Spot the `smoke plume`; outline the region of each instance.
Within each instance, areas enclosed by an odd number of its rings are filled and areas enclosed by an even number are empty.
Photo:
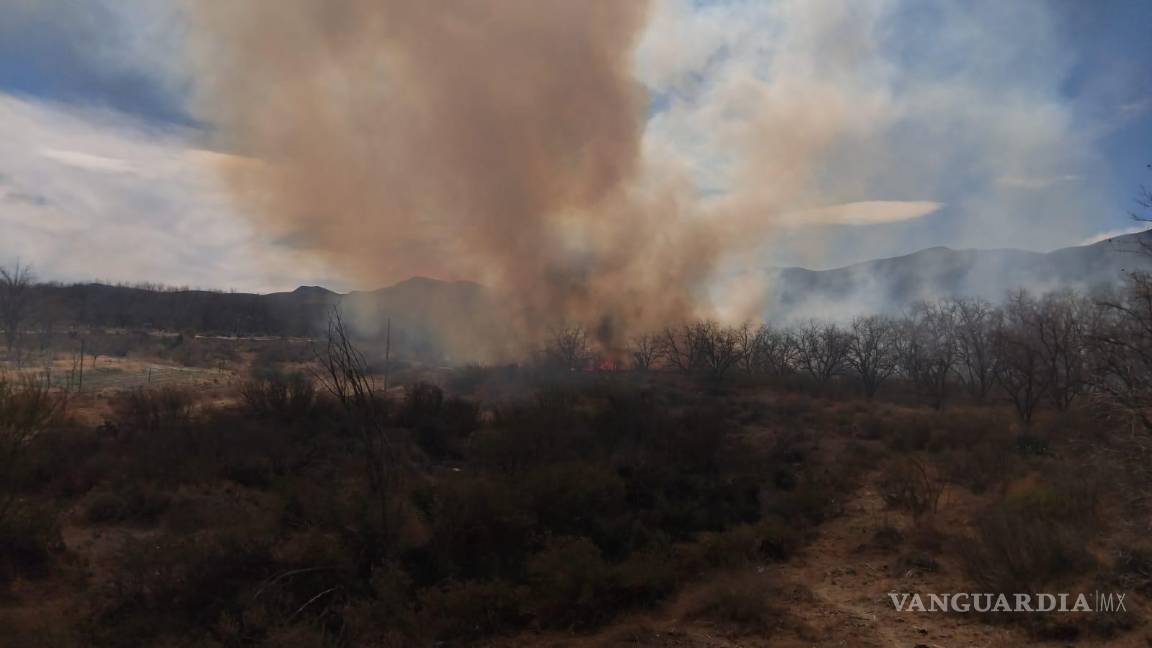
[[[478,0],[464,4],[406,0],[189,2],[200,68],[195,80],[206,120],[217,128],[221,147],[253,161],[228,163],[224,170],[233,191],[272,239],[322,257],[359,285],[378,286],[417,275],[478,281],[502,296],[512,326],[501,334],[531,344],[533,334],[563,324],[583,324],[610,350],[631,334],[695,316],[737,320],[765,315],[765,250],[818,265],[905,249],[910,242],[892,230],[849,232],[834,246],[820,224],[863,228],[948,211],[949,226],[964,236],[1033,237],[1030,205],[1045,205],[1044,222],[1080,223],[1093,204],[1072,180],[1049,188],[1043,177],[1079,178],[1092,150],[1058,99],[1067,61],[1049,55],[1060,45],[1046,8],[996,4],[958,5],[920,16],[908,0],[820,3],[786,0],[771,3],[575,2],[568,0]],[[990,41],[974,25],[1014,25]],[[1026,69],[1026,75],[1000,75],[1002,69]]]
[[[581,322],[608,336],[627,323],[686,314],[694,302],[693,291],[715,253],[709,237],[686,222],[674,182],[653,190],[641,181],[641,142],[647,114],[647,95],[632,73],[632,52],[646,15],[644,2],[490,1],[461,3],[361,0],[327,3],[304,0],[261,0],[239,3],[198,3],[193,11],[202,34],[208,109],[232,148],[261,161],[227,168],[232,185],[252,212],[285,241],[324,255],[352,278],[375,285],[420,274],[447,279],[473,279],[499,290],[516,309],[515,319],[543,328],[563,322]]]

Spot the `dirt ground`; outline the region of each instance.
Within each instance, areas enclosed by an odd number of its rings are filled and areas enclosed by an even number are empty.
[[[784,594],[779,625],[770,632],[749,633],[746,629],[694,622],[685,618],[683,602],[693,596],[692,586],[661,612],[630,617],[590,637],[525,636],[489,644],[503,648],[605,648],[616,646],[691,648],[798,648],[821,647],[869,648],[1014,648],[1020,646],[1111,646],[1129,648],[1152,646],[1152,632],[1143,625],[1115,638],[1090,638],[1041,642],[1017,624],[990,624],[973,615],[896,611],[887,593],[892,592],[942,593],[971,591],[958,560],[942,551],[936,558],[939,564],[926,569],[900,565],[900,553],[885,553],[872,546],[876,528],[887,523],[910,531],[911,521],[906,515],[888,509],[876,489],[866,485],[844,507],[843,514],[821,525],[817,539],[788,563],[759,567],[756,574],[774,584],[776,591]],[[960,524],[976,501],[970,494],[955,490],[945,493],[938,515],[939,525]],[[1129,610],[1137,609],[1142,617],[1146,603],[1131,596],[1126,601]]]

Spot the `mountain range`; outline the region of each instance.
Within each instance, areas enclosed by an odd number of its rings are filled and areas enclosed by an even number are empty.
[[[487,288],[475,283],[415,277],[383,289],[342,294],[317,286],[302,286],[290,292],[260,294],[84,284],[43,284],[36,287],[40,326],[53,326],[52,322],[131,329],[159,329],[230,335],[312,336],[321,334],[337,305],[361,336],[380,341],[389,336],[393,349],[407,355],[448,361],[501,358],[518,342],[508,332],[506,311]],[[899,257],[874,260],[833,269],[767,268],[764,319],[777,320],[816,318],[845,319],[858,313],[897,312],[918,300],[968,296],[1000,301],[1011,288],[1027,288],[1037,293],[1065,287],[1085,291],[1120,283],[1128,272],[1152,270],[1152,255],[1141,252],[1152,245],[1152,233],[1147,232],[1041,253],[1013,249],[957,250],[937,246]]]
[[[769,269],[768,315],[780,317],[832,317],[863,312],[896,312],[917,301],[949,297],[979,297],[995,302],[1002,300],[1009,290],[1023,288],[1039,293],[1065,288],[1087,292],[1119,283],[1130,272],[1152,270],[1152,231],[1112,238],[1087,245],[1068,247],[1045,253],[1013,249],[957,249],[935,247],[896,257],[873,260],[829,270],[812,270],[794,267]]]

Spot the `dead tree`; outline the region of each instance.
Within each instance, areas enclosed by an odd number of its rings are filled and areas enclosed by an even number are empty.
[[[857,317],[851,323],[850,328],[851,336],[847,350],[846,363],[858,374],[866,398],[870,400],[874,397],[881,384],[896,371],[897,366],[895,326],[890,318],[878,315]]]
[[[978,402],[984,401],[993,385],[998,367],[998,358],[994,351],[994,343],[993,336],[1002,313],[987,301],[979,299],[959,299],[951,302],[950,309],[953,314],[957,361],[955,370],[962,384],[971,397]]]
[[[684,325],[679,328],[668,327],[664,330],[660,341],[662,358],[673,368],[683,373],[696,373],[704,366],[706,349],[706,331],[704,325],[697,323]]]
[[[765,364],[765,348],[769,329],[765,326],[754,327],[746,322],[735,329],[741,350],[741,356],[739,364],[740,368],[749,375],[761,372]]]
[[[661,357],[661,347],[660,340],[656,335],[642,334],[631,339],[628,350],[632,358],[633,366],[637,371],[649,371]]]
[[[1036,305],[1033,326],[1035,338],[1043,353],[1047,375],[1046,379],[1048,396],[1054,406],[1061,411],[1067,410],[1085,385],[1085,338],[1084,327],[1092,314],[1092,306],[1070,290],[1046,295]]]
[[[895,347],[901,372],[911,383],[919,394],[937,409],[943,408],[949,394],[951,385],[951,376],[957,357],[952,325],[952,315],[949,309],[935,304],[919,304],[900,323]]]
[[[797,337],[796,360],[799,367],[816,381],[820,387],[825,386],[832,378],[842,372],[847,360],[850,341],[849,335],[835,324],[812,321],[800,329]]]
[[[576,325],[552,329],[544,351],[544,361],[550,366],[572,371],[581,370],[587,367],[592,358],[587,333],[583,326]]]
[[[360,445],[370,500],[375,506],[376,521],[367,525],[366,533],[372,546],[383,549],[395,536],[401,500],[400,494],[406,460],[399,441],[391,433],[388,400],[376,390],[365,358],[355,347],[338,309],[334,309],[330,319],[324,347],[317,351],[317,380],[336,400],[340,407],[345,424]]]
[[[1048,395],[1050,384],[1048,367],[1043,348],[1037,339],[1036,326],[1036,302],[1026,291],[1018,291],[1010,295],[1003,308],[1004,316],[995,334],[996,355],[1000,358],[997,382],[1015,409],[1022,423],[1029,426],[1039,403]]]
[[[1140,422],[1146,432],[1152,432],[1152,276],[1139,273],[1130,276],[1121,293],[1112,297],[1105,297],[1098,302],[1100,309],[1086,337],[1091,386],[1107,403],[1127,413]]]
[[[1146,433],[1152,432],[1152,274],[1132,271],[1120,293],[1097,299],[1092,321],[1086,327],[1085,337],[1090,386],[1103,402],[1125,412],[1140,423]],[[1140,189],[1136,202],[1142,213],[1132,213],[1133,220],[1146,225],[1152,224],[1152,188],[1145,186]],[[1138,249],[1127,250],[1152,259],[1152,239],[1146,231],[1136,238]]]
[[[21,328],[28,313],[32,295],[34,276],[30,267],[17,262],[12,268],[0,267],[0,323],[4,328],[6,347],[10,353],[18,341]]]
[[[699,325],[699,333],[702,337],[703,356],[710,378],[717,380],[722,380],[729,370],[738,365],[742,360],[746,352],[739,329],[724,327],[720,326],[713,322],[704,322]]]
[[[761,329],[763,332],[760,344],[761,356],[758,361],[761,370],[771,376],[780,377],[791,373],[796,370],[799,346],[796,337],[791,331],[766,326]]]

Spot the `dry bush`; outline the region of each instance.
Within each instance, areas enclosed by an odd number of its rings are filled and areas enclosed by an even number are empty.
[[[169,508],[172,498],[168,493],[160,490],[153,484],[134,482],[129,482],[119,491],[98,490],[89,493],[81,502],[80,509],[83,520],[94,525],[126,522],[153,523]]]
[[[116,553],[116,569],[109,573],[109,578],[84,593],[84,617],[81,623],[87,645],[163,645],[161,641],[207,637],[210,630],[223,618],[243,616],[246,609],[263,608],[262,612],[275,611],[269,607],[273,593],[259,590],[269,573],[276,573],[268,550],[272,535],[267,528],[252,524],[233,529],[182,534],[163,534],[153,537],[128,539]],[[316,591],[314,582],[300,580],[296,598],[284,603],[295,609]],[[255,634],[265,627],[253,613],[249,631]]]
[[[1146,542],[1123,545],[1116,550],[1114,563],[1111,576],[1123,591],[1137,591],[1144,596],[1152,596],[1152,546]]]
[[[240,387],[240,394],[244,404],[251,415],[287,422],[308,418],[317,403],[318,395],[313,381],[306,375],[297,373],[288,375],[274,374],[261,379],[252,379]]]
[[[936,513],[944,488],[944,482],[935,476],[926,463],[913,457],[907,457],[893,461],[883,475],[879,485],[882,497],[889,506],[907,511],[911,514],[914,520],[918,521],[924,516]]]
[[[771,636],[787,616],[782,607],[779,589],[767,574],[752,570],[740,570],[720,574],[714,577],[705,585],[687,594],[684,601],[684,617],[689,620],[733,625],[746,632],[754,632],[761,636]]]
[[[55,510],[26,496],[28,451],[44,431],[57,420],[63,402],[40,381],[27,381],[17,384],[0,379],[0,586],[4,586],[16,575],[41,575],[46,571],[53,550],[60,544]]]
[[[174,386],[164,386],[149,389],[139,388],[118,393],[109,401],[117,423],[122,429],[136,433],[152,433],[166,431],[186,426],[191,420],[198,397],[188,389]]]
[[[54,559],[63,547],[58,524],[58,511],[54,506],[23,501],[19,506],[11,507],[0,525],[0,593],[16,578],[41,578],[48,574]]]
[[[1008,495],[980,514],[974,522],[976,536],[959,547],[968,574],[984,591],[1000,593],[1045,591],[1043,587],[1083,573],[1095,563],[1087,548],[1096,517],[1095,504],[1090,498],[1050,486],[1042,486]]]
[[[695,541],[677,547],[678,559],[687,573],[700,573],[711,570],[733,568],[768,562],[780,562],[788,560],[804,543],[806,534],[794,524],[780,518],[767,518],[754,524],[739,525],[722,532],[708,532],[700,534]]]
[[[404,399],[397,414],[397,423],[413,432],[417,442],[424,451],[434,458],[459,457],[462,452],[461,444],[480,427],[480,414],[478,404],[456,397],[445,398],[442,390],[435,385],[427,383],[416,383],[406,387]]]
[[[530,596],[527,607],[541,624],[563,627],[592,627],[609,619],[616,612],[606,603],[609,595],[611,569],[604,560],[598,547],[587,538],[566,536],[551,539],[542,550],[531,557],[527,563]]]
[[[478,581],[450,582],[437,587],[423,590],[420,595],[420,621],[427,634],[439,639],[453,641],[470,641],[513,629],[523,623],[524,615],[521,609],[522,594],[516,586],[505,581]]]

